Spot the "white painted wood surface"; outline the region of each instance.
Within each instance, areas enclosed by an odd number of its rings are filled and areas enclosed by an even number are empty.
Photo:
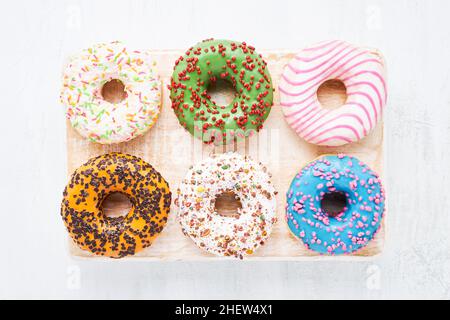
[[[450,9],[449,1],[372,0],[368,1],[227,1],[128,1],[13,1],[5,3],[0,15],[2,76],[0,82],[2,88],[0,130],[3,136],[1,196],[2,200],[0,241],[3,245],[0,261],[0,297],[55,298],[422,298],[450,298],[450,224],[448,186],[450,175],[450,23],[447,16]],[[385,178],[389,203],[385,247],[382,255],[366,261],[254,262],[132,262],[74,261],[67,254],[64,228],[58,213],[62,190],[66,182],[65,133],[64,111],[58,101],[61,63],[66,55],[95,42],[120,39],[137,48],[164,49],[188,47],[200,39],[212,37],[245,40],[259,49],[295,49],[321,40],[337,38],[378,48],[385,54],[389,67],[389,101],[385,116],[386,146]],[[249,13],[248,19],[225,23],[237,8]]]

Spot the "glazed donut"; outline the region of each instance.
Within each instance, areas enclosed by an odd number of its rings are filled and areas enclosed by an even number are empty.
[[[305,166],[294,178],[287,193],[287,200],[286,217],[289,228],[292,233],[303,241],[307,248],[322,254],[346,254],[354,252],[366,246],[380,228],[385,206],[385,194],[381,184],[381,178],[366,165],[354,157],[343,155],[327,155],[321,157]],[[342,201],[342,210],[334,211],[324,208],[324,198],[336,201]]]
[[[60,98],[62,104],[66,106],[66,115],[72,126],[83,136],[94,142],[105,144],[118,143],[130,140],[144,133],[153,126],[159,116],[161,95],[159,77],[149,56],[146,52],[131,51],[118,41],[107,44],[97,44],[73,57],[68,64],[63,76],[63,84]],[[118,96],[108,98],[105,94],[112,95],[105,88],[109,88],[118,92]]]
[[[138,157],[119,153],[110,153],[93,158],[73,172],[69,182],[64,191],[61,209],[61,214],[67,229],[74,242],[81,248],[94,254],[116,258],[132,255],[151,245],[166,224],[171,202],[171,194],[168,184],[160,174],[150,165]],[[127,195],[133,207],[125,217],[109,218],[102,213],[102,202],[112,192],[119,192]]]
[[[380,55],[367,49],[361,48],[342,41],[332,41],[319,44],[302,50],[285,67],[279,86],[281,104],[286,120],[299,136],[309,142],[317,145],[338,146],[357,141],[366,136],[375,126],[380,119],[387,99],[387,93],[384,62]],[[326,80],[341,80],[347,89],[347,101],[341,107],[331,110],[322,107],[317,96],[317,90]]]
[[[269,115],[273,101],[273,84],[266,63],[253,47],[246,44],[227,40],[216,40],[210,39],[197,44],[186,51],[185,55],[176,60],[170,86],[172,107],[181,125],[193,135],[200,138],[206,143],[227,144],[236,137],[241,138],[261,129],[265,120]],[[217,106],[208,93],[208,86],[216,81],[220,79],[230,82],[236,91],[235,99],[227,106]]]
[[[258,247],[264,243],[269,236],[276,219],[276,192],[270,180],[270,175],[262,164],[254,162],[247,157],[243,157],[235,153],[226,153],[209,158],[191,168],[179,187],[177,204],[179,208],[178,216],[183,232],[193,240],[197,246],[213,254],[221,256],[233,256],[242,259],[244,255],[252,254]],[[232,192],[241,202],[242,208],[238,210],[238,217],[223,216],[215,211],[215,201],[219,195]]]

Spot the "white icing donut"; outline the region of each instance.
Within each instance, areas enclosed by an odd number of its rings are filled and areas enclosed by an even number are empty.
[[[367,49],[355,46],[345,42],[336,40],[321,43],[304,49],[297,54],[285,68],[279,86],[281,105],[287,121],[298,134],[307,141],[316,145],[337,146],[357,141],[366,136],[375,126],[381,118],[387,97],[384,62],[381,56]],[[330,79],[336,79],[343,82],[347,90],[347,100],[343,106],[333,110],[329,110],[322,107],[317,96],[317,91],[320,85]]]
[[[253,253],[259,246],[263,244],[270,235],[273,225],[276,221],[276,192],[270,180],[270,175],[265,167],[261,163],[257,163],[248,158],[235,153],[226,153],[209,158],[191,168],[179,187],[177,203],[179,208],[178,217],[185,235],[189,236],[199,247],[211,253],[221,256],[232,256],[241,258],[245,255]],[[239,217],[222,216],[215,211],[215,205],[216,197],[226,192],[232,192],[241,200],[242,208],[238,209]]]
[[[106,144],[128,141],[145,132],[155,124],[160,112],[161,91],[159,78],[154,65],[147,53],[138,51],[131,51],[119,42],[104,44],[98,44],[81,52],[70,60],[63,76],[63,86],[61,92],[61,102],[67,107],[67,117],[75,129],[83,136],[95,142]],[[119,80],[124,86],[124,100],[117,102],[109,102],[104,99],[102,92],[103,85],[112,80]]]

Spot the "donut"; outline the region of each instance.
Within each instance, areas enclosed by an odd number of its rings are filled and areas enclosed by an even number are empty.
[[[236,139],[251,135],[261,129],[270,112],[273,102],[273,85],[266,63],[253,47],[246,44],[228,40],[218,40],[210,39],[199,43],[187,50],[185,54],[176,60],[173,73],[169,87],[172,107],[181,125],[193,135],[206,143],[226,144]],[[208,93],[208,87],[219,79],[229,82],[234,88],[236,93],[232,102],[227,106],[219,106],[213,101]]]
[[[161,91],[159,77],[150,56],[145,52],[128,50],[121,42],[97,44],[83,51],[71,58],[64,72],[60,98],[61,102],[66,108],[66,115],[72,126],[84,137],[94,142],[105,144],[119,143],[130,140],[144,133],[155,124],[160,112]]]
[[[93,158],[74,171],[64,191],[61,207],[61,214],[66,227],[72,239],[80,248],[97,255],[119,258],[134,254],[151,245],[153,241],[161,232],[167,220],[171,202],[171,194],[168,184],[160,174],[149,164],[137,157],[119,153],[110,153]],[[127,196],[132,204],[132,208],[126,216],[113,218],[105,216],[102,211],[102,202],[112,192],[120,192]]]
[[[295,176],[287,193],[286,217],[288,226],[293,235],[301,239],[307,248],[319,253],[335,255],[352,253],[366,246],[380,228],[385,208],[385,194],[379,176],[366,165],[353,156],[341,155],[325,155],[309,163]],[[335,203],[334,208],[325,206],[327,200]]]
[[[303,49],[287,64],[282,74],[279,86],[281,106],[286,120],[299,136],[311,144],[330,146],[338,146],[357,141],[365,137],[376,125],[380,121],[387,98],[384,61],[380,54],[345,42],[336,40],[322,43]],[[325,109],[318,100],[317,93],[320,86],[328,80],[339,80],[345,85],[347,93],[347,100],[342,106],[336,109]]]
[[[232,152],[213,156],[194,166],[190,169],[179,187],[177,196],[178,218],[184,234],[190,237],[198,247],[218,256],[229,256],[242,259],[246,255],[252,254],[261,245],[267,240],[276,221],[276,192],[270,180],[271,176],[264,166],[238,154]],[[240,200],[242,207],[238,209],[237,216],[222,216],[215,209],[215,204],[217,197],[226,193],[230,193]]]

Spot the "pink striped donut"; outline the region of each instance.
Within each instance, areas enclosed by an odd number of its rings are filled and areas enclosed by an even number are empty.
[[[297,134],[310,143],[328,146],[338,146],[357,141],[366,136],[376,125],[381,118],[387,97],[384,62],[380,55],[367,49],[355,46],[346,42],[335,40],[320,43],[302,50],[288,63],[283,72],[279,86],[281,105],[287,121]],[[347,100],[343,106],[332,110],[322,107],[317,96],[317,91],[321,84],[330,79],[341,80],[347,88]]]

